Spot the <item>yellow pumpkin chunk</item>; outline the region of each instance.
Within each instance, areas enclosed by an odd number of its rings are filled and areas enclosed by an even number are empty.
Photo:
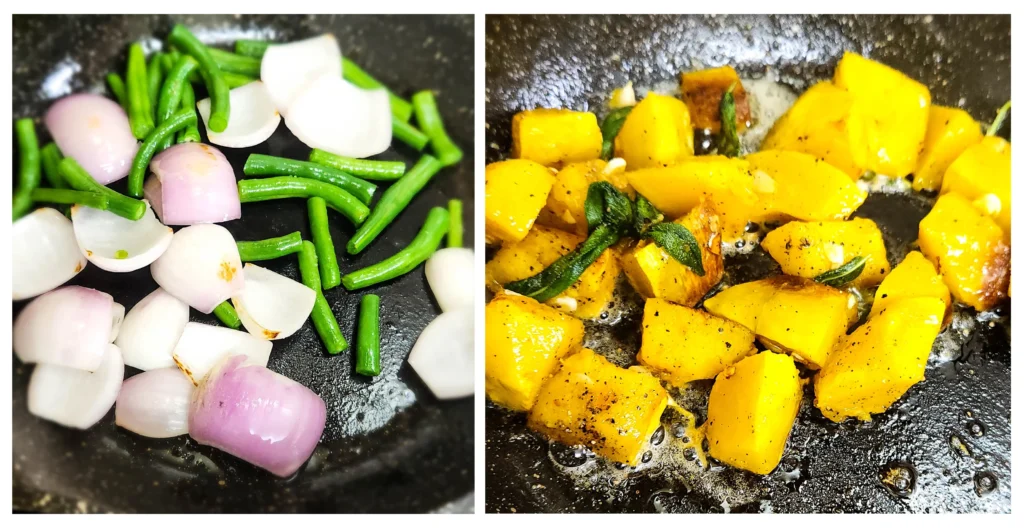
[[[932,105],[929,111],[928,126],[924,142],[924,147],[919,157],[912,184],[914,190],[939,190],[942,184],[944,174],[951,163],[966,149],[982,140],[981,126],[966,112],[960,109],[936,105]]]
[[[598,159],[580,163],[568,164],[556,174],[553,186],[548,196],[546,204],[536,222],[583,236],[587,236],[588,230],[584,206],[590,184],[598,182],[608,182],[621,192],[632,195],[633,191],[625,176],[624,167],[610,169],[607,162]]]
[[[873,286],[881,282],[889,270],[885,247],[881,232],[871,219],[856,218],[848,221],[804,222],[790,222],[768,233],[760,245],[780,264],[784,274],[809,278],[813,278],[823,273],[842,266],[855,257],[862,256],[867,259],[862,273],[851,283],[856,286]]]
[[[732,85],[736,114],[737,131],[745,130],[751,114],[747,95],[736,71],[730,65],[689,72],[681,74],[681,87],[682,99],[686,103],[694,128],[700,130],[706,129],[715,135],[721,130],[720,102],[725,93]]]
[[[770,473],[780,462],[800,405],[803,382],[791,357],[766,351],[746,358],[719,374],[714,383],[708,402],[707,439],[711,456],[728,465],[763,475]]]
[[[891,304],[851,334],[842,340],[814,381],[815,405],[830,420],[838,422],[850,417],[865,421],[870,420],[870,415],[885,411],[916,383],[924,379],[925,367],[934,341],[940,329],[945,306],[941,300],[927,297],[917,297],[899,300]]]
[[[694,154],[693,133],[688,109],[682,101],[674,97],[650,93],[631,110],[615,139],[615,156],[623,158],[631,169],[671,166]]]
[[[869,317],[874,317],[890,305],[902,299],[921,297],[935,298],[943,301],[948,313],[950,305],[950,292],[932,263],[920,251],[912,251],[892,271],[882,282],[875,293],[871,311]]]
[[[527,411],[533,406],[543,382],[557,370],[560,358],[579,351],[582,346],[584,327],[580,320],[524,296],[509,296],[498,294],[485,308],[485,383],[487,396],[496,403],[517,411]]]
[[[485,226],[487,244],[521,241],[530,230],[546,201],[554,179],[550,171],[540,164],[527,160],[509,160],[488,164],[485,170]]]
[[[769,150],[745,156],[752,172],[762,171],[773,180],[774,191],[770,195],[768,210],[784,217],[807,221],[844,220],[862,204],[867,196],[846,174],[823,160],[801,152]]]
[[[599,158],[603,139],[596,115],[590,112],[580,112],[563,109],[536,109],[516,113],[512,120],[512,157],[534,161],[542,165],[556,168],[568,163],[581,162]]]
[[[948,168],[942,181],[941,194],[955,192],[973,201],[984,197],[984,201],[992,201],[995,210],[989,211],[1008,239],[1011,233],[1011,144],[1002,138],[990,136],[964,150]]]
[[[620,368],[589,349],[585,349],[564,359],[561,368],[543,387],[528,417],[528,427],[566,445],[583,445],[600,455],[613,461],[633,465],[637,464],[651,436],[660,425],[660,417],[668,402],[668,394],[655,377],[645,372]]]
[[[770,280],[755,281],[729,286],[711,298],[705,300],[703,306],[708,312],[740,324],[752,331],[756,329],[758,318],[764,305],[777,291],[777,280]]]
[[[678,387],[695,380],[711,379],[724,369],[754,351],[754,334],[742,325],[698,310],[673,304],[664,300],[653,298],[646,301],[642,326],[642,344],[637,357],[638,362],[658,377]]]

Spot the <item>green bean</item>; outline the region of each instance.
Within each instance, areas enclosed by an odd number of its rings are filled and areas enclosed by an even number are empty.
[[[414,110],[419,127],[429,138],[433,151],[444,166],[450,166],[459,162],[463,156],[462,151],[452,141],[445,130],[432,91],[424,90],[413,95],[412,100]]]
[[[368,294],[361,297],[358,324],[356,351],[356,373],[371,377],[380,375],[381,371],[379,317],[380,299],[378,295]]]
[[[109,87],[111,92],[115,97],[120,105],[127,111],[128,105],[126,90],[123,78],[118,73],[109,73],[106,78]]]
[[[134,159],[128,175],[127,193],[131,196],[140,199],[143,195],[144,177],[150,162],[157,149],[168,137],[173,137],[174,133],[186,126],[196,123],[197,117],[194,110],[179,110],[153,130],[140,147]]]
[[[412,199],[430,180],[442,167],[438,159],[425,154],[404,176],[393,184],[384,192],[370,215],[351,238],[347,244],[347,250],[349,254],[357,254],[367,247],[397,216],[408,205]]]
[[[327,290],[338,286],[341,280],[340,270],[332,238],[330,233],[326,203],[323,198],[315,196],[308,199],[308,211],[312,240],[317,251],[322,289]]]
[[[222,75],[229,88],[232,89],[249,84],[258,79],[251,77],[234,73],[224,72]]]
[[[154,125],[159,125],[162,119],[157,106],[157,102],[160,95],[161,86],[163,85],[165,70],[163,66],[163,58],[164,54],[157,52],[150,60],[147,70],[148,91],[149,99],[154,109]]]
[[[309,161],[317,164],[334,168],[356,176],[371,180],[388,181],[399,179],[404,174],[406,166],[404,162],[395,161],[366,160],[337,155],[323,150],[314,148],[309,155]]]
[[[183,85],[190,85],[187,79],[188,75],[198,67],[198,63],[190,56],[185,55],[180,58],[169,72],[160,92],[157,113],[157,124],[163,123],[177,112],[187,111],[195,115],[194,103],[186,109],[181,108],[182,95],[184,90]],[[174,134],[169,134],[157,145],[157,151],[161,151],[171,146],[174,141]],[[192,124],[197,126],[198,119]]]
[[[346,289],[351,290],[367,287],[395,278],[410,272],[432,255],[437,248],[447,231],[449,219],[447,210],[441,207],[435,207],[430,210],[423,226],[412,242],[405,248],[394,255],[378,263],[345,275],[342,279],[342,283]]]
[[[41,162],[38,142],[34,121],[30,118],[21,118],[14,123],[19,147],[20,165],[19,169],[18,188],[14,195],[12,207],[13,219],[16,220],[29,212],[32,207],[32,191],[39,186],[41,179]]]
[[[251,77],[260,77],[261,60],[255,58],[239,55],[228,51],[215,48],[207,48],[211,58],[215,61],[222,72],[227,72],[244,75]]]
[[[236,311],[230,301],[226,300],[214,308],[213,313],[224,325],[237,330],[242,324],[240,319]]]
[[[211,99],[211,113],[207,125],[212,132],[223,132],[227,127],[230,114],[230,102],[229,89],[220,69],[206,48],[184,25],[176,24],[169,35],[168,40],[184,52],[192,56],[198,62]]]
[[[264,40],[240,39],[235,41],[235,53],[244,56],[261,59],[265,53],[267,49],[272,43]]]
[[[109,208],[109,201],[108,197],[97,192],[82,191],[67,189],[37,188],[32,193],[32,199],[36,202],[40,202],[71,205],[75,204],[87,206],[95,209],[106,210]]]
[[[417,151],[422,151],[429,141],[429,137],[414,126],[393,116],[392,121],[392,131],[393,137],[413,148]]]
[[[149,78],[146,66],[145,54],[140,44],[136,43],[131,45],[129,49],[126,76],[126,84],[128,104],[128,114],[133,135],[138,139],[143,140],[154,129],[152,101],[149,96]]]
[[[361,88],[368,89],[375,89],[382,88],[386,89],[390,100],[391,111],[394,117],[403,122],[407,122],[413,112],[412,105],[404,99],[398,96],[385,86],[366,72],[356,64],[347,58],[342,58],[342,74],[344,79]]]
[[[181,110],[186,111],[196,112],[196,103],[194,90],[190,82],[184,81],[181,87],[181,102],[180,106]],[[201,138],[198,127],[198,115],[195,124],[187,125],[177,133],[176,143],[200,142]]]
[[[286,235],[278,237],[255,241],[240,241],[236,243],[239,252],[240,258],[243,262],[251,262],[275,259],[300,251],[303,242],[299,230]]]
[[[290,175],[318,180],[338,187],[350,193],[365,204],[369,204],[376,189],[376,185],[342,171],[308,162],[260,154],[251,154],[247,159],[243,168],[243,173],[248,176]]]
[[[288,176],[280,176],[271,178],[242,180],[238,182],[239,197],[242,203],[254,202],[288,198],[308,198],[314,196],[321,196],[331,208],[341,213],[358,226],[365,220],[369,213],[368,207],[348,192],[336,186],[313,179]]]
[[[108,200],[107,210],[130,220],[138,220],[143,216],[146,210],[146,202],[128,197],[98,183],[71,157],[66,157],[59,163],[59,171],[70,187],[76,190],[94,192],[105,195]]]
[[[298,256],[300,274],[303,284],[316,292],[316,297],[313,309],[310,315],[319,336],[330,354],[335,355],[341,352],[348,346],[330,306],[322,292],[315,247],[311,241],[303,241]]]
[[[54,188],[60,189],[68,187],[61,176],[58,166],[63,156],[56,144],[52,142],[42,148],[40,152],[41,164],[43,172],[50,186]]]
[[[448,204],[449,218],[449,227],[447,239],[447,247],[463,247],[463,225],[462,218],[463,204],[461,200],[457,199],[451,199]]]

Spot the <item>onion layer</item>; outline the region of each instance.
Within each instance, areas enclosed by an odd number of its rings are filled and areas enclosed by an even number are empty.
[[[54,365],[40,364],[34,370],[28,385],[28,408],[31,413],[44,419],[69,427],[87,429],[102,419],[114,404],[122,384],[124,373],[124,366],[119,348],[112,344],[107,344],[102,360],[94,372]]]
[[[123,178],[128,174],[139,145],[131,130],[127,114],[121,106],[107,98],[93,94],[75,94],[60,99],[50,107],[44,119],[46,127],[64,156],[72,157],[102,186]]]
[[[122,351],[125,364],[141,370],[149,370],[174,367],[172,353],[189,319],[189,306],[162,289],[158,288],[134,306],[125,317],[115,342]]]
[[[189,435],[201,444],[215,447],[282,477],[292,475],[308,460],[322,435],[326,418],[326,405],[319,396],[300,384],[260,366],[246,366],[244,357],[231,357],[221,363],[204,383],[194,392],[189,413]]]
[[[173,367],[153,370],[138,374],[124,381],[115,405],[115,424],[143,436],[157,438],[168,438],[188,433],[188,411],[194,386],[178,369]]]
[[[189,225],[205,223],[217,223],[241,218],[241,208],[234,171],[226,157],[217,148],[199,143],[184,143],[170,147],[154,157],[149,167],[153,174],[144,187],[144,194],[163,223],[167,225]]]
[[[247,262],[243,269],[247,286],[231,300],[244,326],[249,333],[259,338],[271,340],[286,338],[295,333],[309,317],[316,299],[316,292],[303,284],[264,268]]]
[[[154,279],[164,290],[201,312],[208,314],[219,304],[242,290],[245,286],[241,263],[236,244],[231,234],[222,226],[210,224],[199,224],[184,228],[176,233],[164,254],[151,265],[151,272]]]
[[[247,333],[227,328],[190,322],[186,326],[172,353],[172,360],[194,385],[198,385],[219,362],[228,357],[245,357],[248,364],[266,366],[273,346],[269,341],[257,338]]]
[[[385,89],[367,90],[357,87],[334,75],[326,74],[317,78],[292,100],[285,118],[286,126],[297,138],[308,146],[344,156],[363,158],[382,153],[390,147],[392,136],[390,102]]]
[[[474,391],[474,313],[472,307],[443,313],[428,324],[418,338],[410,354],[408,362],[438,399],[453,399],[472,395]]]
[[[274,133],[281,120],[280,115],[264,84],[260,81],[255,81],[230,91],[230,107],[232,111],[232,118],[224,132],[213,132],[207,127],[208,138],[211,143],[232,148],[245,148],[257,145],[265,141]],[[205,124],[209,120],[211,100],[207,98],[197,102],[197,109]]]
[[[18,316],[13,325],[13,346],[16,356],[24,363],[43,363],[90,371],[98,368],[124,316],[124,308],[113,301],[112,297],[104,292],[79,286],[68,286],[45,294],[29,303]]]
[[[164,252],[172,240],[173,230],[158,221],[148,203],[144,216],[137,221],[129,220],[110,212],[78,205],[72,207],[72,218],[75,235],[80,248],[90,262],[104,270],[114,272],[128,272],[137,270],[149,265]]]
[[[40,208],[14,222],[12,227],[13,267],[12,296],[14,301],[24,300],[49,291],[68,281],[84,269],[88,261],[79,248],[75,236],[71,221],[55,209],[49,208]]]
[[[260,77],[278,111],[283,115],[288,115],[288,107],[296,96],[320,75],[329,75],[340,80],[342,76],[340,48],[334,36],[328,33],[320,36],[286,44],[275,45],[268,48],[262,59]],[[339,126],[348,126],[343,123],[335,123]]]
[[[474,251],[466,248],[445,248],[437,251],[428,259],[425,265],[425,274],[431,290],[442,311],[446,312],[463,308],[471,308],[474,303],[475,290],[474,285]]]

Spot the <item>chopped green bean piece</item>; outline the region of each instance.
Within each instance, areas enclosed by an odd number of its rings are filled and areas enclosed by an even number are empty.
[[[144,214],[146,210],[145,202],[125,196],[109,188],[98,183],[71,157],[65,157],[59,164],[60,174],[70,187],[76,190],[94,192],[105,195],[108,200],[107,210],[130,220],[139,220]]]
[[[399,277],[413,270],[434,253],[448,229],[448,213],[446,209],[441,207],[435,207],[430,210],[423,226],[412,242],[408,246],[392,256],[380,262],[359,270],[349,273],[342,278],[342,283],[347,290],[354,290],[370,286]]]
[[[461,149],[452,141],[446,132],[432,92],[428,90],[424,90],[413,95],[412,100],[414,110],[419,127],[429,138],[433,151],[444,166],[450,166],[459,162],[463,156]]]
[[[52,142],[42,148],[40,152],[41,166],[44,174],[50,186],[57,189],[67,188],[68,186],[61,176],[59,169],[59,164],[63,156],[56,144]]]
[[[129,119],[133,135],[140,140],[145,139],[155,126],[153,104],[149,95],[149,79],[144,52],[140,44],[134,43],[129,47],[127,70],[125,79],[127,92]]]
[[[211,113],[207,125],[213,132],[223,132],[227,127],[230,114],[230,102],[229,89],[220,68],[208,52],[209,48],[204,45],[184,26],[180,24],[176,24],[169,35],[168,40],[184,52],[196,59],[203,74],[203,78],[211,98]]]
[[[341,276],[334,245],[330,232],[326,202],[323,198],[315,196],[308,199],[308,213],[313,243],[317,250],[322,289],[327,290],[338,286],[341,281]]]
[[[156,127],[139,148],[134,159],[128,175],[127,193],[131,196],[137,198],[142,198],[145,173],[151,160],[159,146],[169,137],[173,137],[174,133],[188,125],[196,123],[197,117],[195,111],[185,110],[180,110]]]
[[[261,59],[272,42],[263,40],[240,39],[235,41],[235,53],[239,54],[239,55]]]
[[[406,166],[404,162],[398,161],[385,161],[360,159],[337,155],[323,150],[314,148],[309,155],[309,161],[317,164],[334,168],[356,176],[371,180],[384,181],[389,181],[401,178],[405,172]]]
[[[246,262],[251,262],[267,260],[279,258],[300,251],[303,242],[300,232],[296,231],[286,235],[278,237],[255,241],[239,241],[236,243],[239,253],[241,261]]]
[[[365,204],[369,204],[376,189],[376,185],[339,170],[309,162],[259,154],[251,154],[247,159],[242,172],[248,176],[290,175],[313,179],[334,185],[350,193]]]
[[[390,102],[391,111],[394,117],[403,122],[407,122],[413,112],[412,105],[404,99],[398,96],[352,61],[343,57],[342,62],[342,74],[344,79],[361,88],[368,89],[373,89],[384,88],[388,94]]]
[[[347,348],[348,344],[341,332],[340,328],[328,302],[323,294],[320,280],[315,246],[311,241],[303,241],[298,256],[300,273],[303,284],[316,292],[316,297],[313,309],[310,315],[317,331],[329,354],[335,355]]]
[[[70,205],[82,205],[101,210],[107,210],[109,206],[109,201],[108,197],[97,192],[82,191],[67,189],[36,188],[32,193],[32,201],[39,202]]]
[[[221,71],[244,75],[251,77],[259,77],[261,64],[260,59],[239,55],[228,51],[215,48],[207,48],[210,55],[217,64]]]
[[[16,220],[30,211],[33,205],[32,192],[39,184],[41,180],[41,165],[40,152],[34,122],[31,118],[25,118],[15,121],[15,127],[19,150],[19,170],[18,187],[14,195],[12,209],[13,219]]]
[[[463,204],[461,200],[455,199],[451,199],[448,204],[449,210],[449,227],[447,239],[447,247],[463,247],[463,225],[462,218]]]
[[[378,295],[368,294],[361,298],[358,322],[356,353],[356,373],[371,377],[380,375],[381,371],[379,315],[380,299]]]
[[[127,111],[128,107],[128,103],[126,89],[123,78],[118,73],[111,73],[107,75],[106,79],[111,92],[117,100],[120,105]]]
[[[417,151],[422,151],[425,146],[429,143],[429,137],[414,126],[393,116],[392,121],[392,131],[393,137],[411,147]]]
[[[213,313],[224,325],[237,330],[242,324],[240,319],[236,311],[230,301],[226,300],[214,308]]]
[[[349,254],[357,254],[367,247],[399,214],[442,167],[441,163],[435,158],[425,154],[404,176],[385,190],[380,199],[369,216],[348,242],[346,247]]]
[[[287,176],[270,178],[239,180],[238,185],[239,195],[241,203],[245,203],[288,198],[308,198],[314,196],[321,196],[331,208],[341,213],[358,226],[364,221],[369,213],[368,207],[348,192],[336,186],[313,179]]]

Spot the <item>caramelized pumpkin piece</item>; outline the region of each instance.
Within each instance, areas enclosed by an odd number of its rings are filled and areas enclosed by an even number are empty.
[[[841,266],[858,256],[866,257],[867,261],[861,274],[851,283],[856,286],[871,286],[879,284],[889,270],[885,247],[881,232],[873,221],[865,218],[857,218],[847,221],[811,222],[790,222],[768,233],[762,242],[762,246],[781,266],[784,274],[812,278]]]
[[[485,312],[485,348],[486,394],[492,401],[515,411],[527,411],[532,407],[543,382],[558,369],[560,358],[581,350],[584,330],[583,322],[525,296],[498,294],[487,306]]]
[[[757,328],[757,321],[764,305],[777,291],[777,279],[766,279],[729,286],[714,296],[705,300],[703,306],[709,312],[742,325],[752,331]]]
[[[919,244],[922,253],[937,266],[944,281],[955,299],[980,311],[991,309],[1006,297],[1010,274],[1010,248],[1001,229],[992,218],[980,212],[964,197],[956,193],[949,193],[940,196],[931,211],[919,224]]]
[[[536,109],[516,113],[512,120],[512,157],[531,160],[545,166],[558,168],[567,163],[586,161],[599,158],[603,139],[596,115],[590,112],[580,112],[563,109]]]
[[[901,397],[911,386],[924,379],[925,367],[935,339],[940,329],[945,305],[941,300],[927,297],[915,297],[896,301],[874,316],[840,343],[814,381],[815,405],[830,420],[838,422],[850,417],[865,421],[870,420],[870,415],[883,412]]]
[[[688,109],[684,103],[675,97],[650,93],[633,108],[624,122],[615,140],[615,156],[623,158],[631,169],[671,166],[694,154],[693,133]]]
[[[642,328],[642,344],[637,357],[638,362],[660,378],[679,388],[691,381],[714,378],[718,373],[754,351],[754,334],[744,326],[699,310],[681,306],[656,298],[646,300]]]
[[[660,425],[660,417],[668,402],[668,395],[657,379],[645,372],[620,368],[589,349],[584,349],[578,353],[564,359],[561,368],[543,387],[528,417],[528,427],[566,445],[583,445],[599,455],[616,462],[633,465],[637,464],[651,436]]]
[[[520,241],[526,236],[546,201],[554,179],[550,171],[540,164],[527,160],[509,160],[488,164],[485,170],[485,218],[486,240],[488,244]]]
[[[767,150],[748,155],[744,158],[750,163],[750,171],[762,171],[774,181],[774,192],[770,194],[768,210],[784,217],[807,221],[844,220],[857,209],[867,197],[867,193],[859,188],[846,174],[823,160],[801,152],[789,151]]]
[[[964,110],[936,105],[932,105],[929,111],[928,126],[924,141],[924,145],[919,157],[916,169],[913,175],[913,189],[934,191],[940,189],[946,169],[965,149],[980,142],[983,136],[979,124]]]
[[[892,271],[882,282],[875,293],[872,308],[869,317],[874,317],[893,303],[903,299],[921,297],[935,298],[944,302],[947,314],[950,308],[950,293],[948,288],[932,263],[920,251],[912,251]]]
[[[736,71],[729,65],[681,74],[681,92],[690,114],[693,127],[699,130],[709,129],[712,134],[717,134],[721,128],[720,103],[725,92],[732,86],[736,112],[737,130],[741,132],[746,128],[751,116],[748,97]]]
[[[632,196],[633,191],[626,178],[623,165],[612,166],[600,159],[566,165],[555,176],[554,184],[537,222],[582,236],[588,235],[588,227],[584,210],[584,205],[590,184],[603,181],[610,183],[618,190]]]
[[[941,194],[955,192],[972,201],[980,200],[1009,240],[1011,229],[1011,143],[1001,138],[990,135],[978,143],[965,149],[948,168],[942,181]]]
[[[766,351],[746,358],[718,375],[711,391],[708,404],[707,437],[710,455],[726,464],[762,475],[770,473],[780,462],[801,402],[803,384],[792,358]]]

